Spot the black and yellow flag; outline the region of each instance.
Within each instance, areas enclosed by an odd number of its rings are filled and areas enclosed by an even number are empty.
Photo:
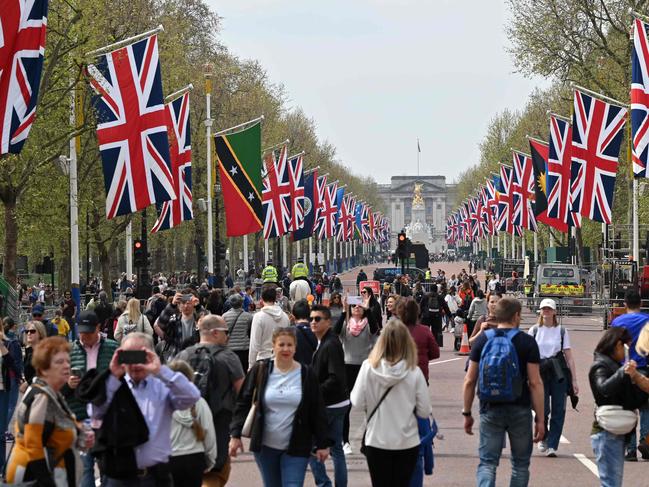
[[[262,187],[261,172],[262,163],[261,156],[261,122],[257,123],[239,132],[215,137],[215,148],[218,159],[220,177],[225,209],[227,233],[227,237],[241,236],[259,231],[262,227],[262,210],[261,191]]]

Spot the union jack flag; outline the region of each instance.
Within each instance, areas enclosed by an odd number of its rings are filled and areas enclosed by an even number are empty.
[[[475,197],[469,198],[469,214],[471,226],[471,235],[475,241],[484,237],[483,228],[481,224],[481,206],[480,199]]]
[[[340,242],[349,240],[353,234],[352,221],[352,210],[354,202],[352,195],[348,194],[343,199],[343,201],[339,209],[338,223],[336,236],[336,240]]]
[[[328,185],[324,189],[324,195],[320,209],[319,214],[317,227],[315,232],[318,238],[323,239],[334,237],[336,226],[336,218],[338,210],[336,205],[337,187],[337,181]]]
[[[513,212],[512,221],[513,225],[536,231],[537,227],[532,205],[534,198],[534,190],[533,167],[532,162],[530,157],[514,150],[513,155],[513,178],[511,184],[511,192],[513,196]]]
[[[191,173],[191,153],[189,92],[180,97],[166,105],[168,131],[170,143],[170,150],[174,180],[174,190],[178,197],[174,200],[157,204],[158,218],[152,229],[152,233],[178,226],[184,221],[193,220]]]
[[[369,217],[370,209],[368,205],[362,202],[358,202],[356,209],[356,221],[359,232],[360,239],[365,243],[370,241],[369,222]]]
[[[314,223],[313,233],[316,234],[316,228],[319,224],[320,214],[323,208],[325,195],[327,184],[327,176],[323,175],[316,179],[316,185],[314,195],[314,206],[315,210]]]
[[[546,180],[547,184],[546,190],[548,205],[547,211],[548,217],[580,228],[581,222],[581,216],[571,210],[571,196],[570,185],[572,164],[571,159],[572,128],[569,122],[555,115],[550,115],[550,124],[549,149]]]
[[[454,223],[454,215],[450,214],[447,218],[446,227],[446,238],[448,243],[453,243],[455,240],[455,232],[457,227]]]
[[[136,212],[153,204],[175,199],[174,178],[171,170],[166,113],[164,104],[158,53],[157,37],[155,35],[101,56],[96,64],[87,66],[89,81],[96,94],[93,100],[98,122],[97,135],[103,166],[104,179],[107,196],[106,205],[106,217],[111,219],[117,216]]]
[[[0,127],[0,154],[12,153],[19,154],[25,142],[34,120],[44,57],[48,7],[48,0],[3,0],[0,4],[0,113],[2,117]]]
[[[611,216],[619,152],[627,113],[627,109],[605,102],[575,89],[571,156],[573,177],[571,181],[573,210],[592,220],[604,223],[611,223]]]
[[[381,215],[379,212],[371,212],[370,215],[370,228],[371,240],[376,243],[379,239],[379,231],[380,227],[379,226]]]
[[[496,187],[492,179],[487,179],[484,189],[486,199],[485,201],[485,205],[488,210],[488,217],[490,221],[489,225],[491,230],[491,235],[496,235],[497,233],[498,200],[498,196],[497,194]]]
[[[504,231],[511,234],[514,231],[511,217],[513,204],[511,190],[512,168],[502,165],[500,167],[500,187],[496,188],[498,195],[498,212],[497,227],[499,231]]]
[[[263,179],[262,184],[262,204],[264,215],[264,238],[267,239],[284,235],[288,232],[291,218],[291,185],[289,179],[289,174],[287,158],[287,146],[283,145],[280,151],[279,159],[276,161],[273,151],[267,154],[265,160],[266,175]]]
[[[480,218],[483,229],[484,234],[489,235],[493,235],[493,222],[491,210],[488,204],[488,195],[486,186],[484,186],[479,189],[478,197],[480,201]]]
[[[632,154],[634,177],[649,177],[647,170],[647,164],[649,156],[649,41],[647,35],[649,25],[637,18],[634,21],[634,28],[632,58],[631,105]]]
[[[304,207],[305,189],[303,167],[303,157],[300,155],[289,160],[289,177],[291,201],[291,216],[289,230],[294,232],[304,226],[305,211]]]

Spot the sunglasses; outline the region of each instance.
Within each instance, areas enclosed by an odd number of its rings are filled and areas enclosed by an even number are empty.
[[[361,294],[366,295],[367,293],[367,291],[362,291]]]
[[[312,316],[311,318],[310,316],[310,321],[313,322],[319,323],[321,321],[325,319],[324,317],[320,316]]]
[[[30,334],[37,333],[37,330],[35,329],[26,329],[25,332],[26,334]]]

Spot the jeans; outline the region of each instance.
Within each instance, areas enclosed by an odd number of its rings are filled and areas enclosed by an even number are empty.
[[[95,487],[95,473],[94,469],[95,461],[95,457],[90,454],[81,455],[81,461],[83,468],[83,470],[80,487]]]
[[[601,487],[622,487],[624,463],[624,435],[617,435],[604,431],[591,435],[591,443],[595,456],[599,472]]]
[[[0,390],[0,434],[4,435],[7,430],[8,424],[10,417],[8,416],[9,404],[9,399],[10,393],[4,390]],[[0,473],[4,466],[6,458],[6,445],[4,437],[0,437]]]
[[[639,421],[640,433],[640,441],[645,442],[648,434],[649,434],[649,407],[639,408],[640,417]],[[626,449],[627,453],[635,453],[637,446],[638,442],[636,433],[636,429],[635,427],[630,437],[629,443],[626,445]]]
[[[543,380],[544,386],[544,392],[545,430],[546,434],[544,440],[548,448],[558,449],[560,439],[564,423],[566,410],[566,402],[568,390],[568,382],[565,378],[561,383],[553,377]]]
[[[253,454],[260,471],[262,478],[264,487],[302,487],[305,479],[307,465],[309,460],[307,457],[290,456],[286,451],[271,448],[266,446],[262,446],[261,451]]]
[[[344,406],[337,408],[327,408],[327,429],[329,434],[329,438],[333,443],[330,450],[334,466],[335,482],[335,487],[347,487],[347,469],[345,457],[342,447],[342,439],[344,419],[349,406]],[[332,483],[327,474],[325,464],[312,457],[309,461],[314,478],[317,487],[331,487]]]
[[[533,447],[532,436],[532,415],[529,407],[514,405],[502,405],[490,407],[480,415],[479,465],[477,471],[477,487],[495,487],[496,471],[501,455],[505,433],[508,432],[511,448],[512,475],[509,487],[524,487],[528,485],[530,459]]]
[[[10,423],[14,413],[16,406],[19,394],[19,389],[20,385],[16,377],[10,379],[9,403],[8,408],[8,424]]]

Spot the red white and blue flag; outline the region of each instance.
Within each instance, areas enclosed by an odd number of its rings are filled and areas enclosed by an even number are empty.
[[[98,62],[87,67],[90,83],[97,95],[93,100],[97,116],[97,136],[102,160],[106,195],[106,217],[111,219],[117,216],[136,212],[153,204],[175,199],[174,180],[171,168],[167,127],[167,117],[164,104],[156,35],[147,38],[99,57]]]
[[[291,212],[289,231],[293,232],[300,229],[304,226],[305,218],[305,186],[303,156],[299,155],[290,159],[288,162],[289,180],[290,184]]]
[[[546,192],[548,205],[547,212],[548,217],[559,222],[563,222],[570,226],[581,227],[581,217],[578,213],[571,211],[571,196],[570,185],[572,164],[571,159],[572,127],[568,121],[553,114],[550,117],[550,132],[549,139],[546,183],[547,185]],[[562,231],[566,230],[556,227]]]
[[[343,201],[339,208],[338,223],[337,227],[336,240],[340,242],[349,240],[353,235],[353,214],[352,207],[354,209],[355,201],[351,194],[344,195]]]
[[[511,234],[513,233],[513,224],[511,219],[513,204],[511,192],[511,186],[513,169],[507,166],[501,165],[500,168],[500,187],[496,187],[498,194],[498,212],[497,227],[499,231],[504,231]]]
[[[614,192],[619,154],[627,112],[625,108],[601,100],[575,89],[571,154],[572,164],[572,174],[571,185],[573,210],[594,221],[611,224]]]
[[[0,5],[0,113],[2,117],[0,125],[0,155],[10,153],[19,154],[28,136],[36,114],[36,108],[43,64],[46,35],[48,4],[48,0],[1,0]]]
[[[532,205],[534,197],[534,190],[533,167],[531,158],[527,155],[513,150],[513,176],[511,184],[511,191],[513,198],[513,209],[512,222],[515,226],[536,231],[537,227]]]
[[[193,220],[191,170],[192,155],[191,146],[190,115],[189,92],[166,105],[168,130],[172,168],[174,179],[174,189],[177,195],[175,200],[167,201],[157,205],[158,218],[152,229],[152,233],[178,226],[184,221]]]
[[[336,225],[336,219],[338,211],[336,204],[337,192],[337,181],[328,185],[324,189],[324,195],[318,217],[317,227],[315,231],[316,236],[321,239],[331,238],[335,235]]]
[[[492,179],[487,179],[486,184],[484,189],[486,198],[486,202],[485,205],[488,210],[489,214],[491,232],[492,236],[497,234],[497,227],[498,205],[498,196],[494,182]]]
[[[632,157],[634,177],[649,177],[647,170],[647,165],[649,157],[649,42],[648,35],[649,25],[636,17],[634,21],[633,46],[631,63],[632,67],[631,92],[630,94],[631,102]]]
[[[274,152],[271,152],[266,155],[264,163],[266,174],[262,182],[262,204],[264,219],[264,239],[274,238],[286,234],[289,230],[291,219],[291,184],[289,178],[289,174],[287,156],[287,147],[285,144],[280,150],[279,159],[275,160]]]

